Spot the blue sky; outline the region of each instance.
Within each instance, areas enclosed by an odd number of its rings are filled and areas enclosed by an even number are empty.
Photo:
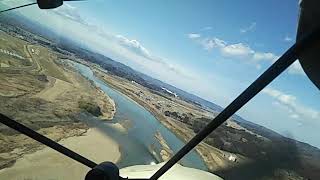
[[[139,71],[169,83],[220,105],[224,107],[240,93],[281,55],[288,48],[294,43],[298,17],[298,1],[293,0],[233,1],[225,1],[205,0],[201,1],[167,0],[139,0],[135,1],[123,0],[114,1],[108,0],[96,0],[94,1],[65,3],[65,5],[56,10],[42,11],[34,7],[26,8],[19,11],[24,15],[62,34],[68,34],[80,43],[105,55],[130,66]],[[248,120],[265,126],[283,134],[311,144],[320,147],[320,141],[317,137],[317,131],[320,127],[320,93],[304,74],[299,64],[295,63],[266,89],[240,110],[239,114]]]

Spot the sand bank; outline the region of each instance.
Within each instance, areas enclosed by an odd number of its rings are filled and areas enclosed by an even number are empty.
[[[21,180],[39,180],[37,179],[46,180],[65,180],[84,179],[84,177],[89,168],[49,148],[45,148],[34,153],[26,155],[19,159],[17,161],[12,167],[0,170],[0,179]],[[97,163],[105,161],[109,161],[116,162],[120,160],[120,156],[119,145],[112,139],[96,129],[92,128],[87,131],[83,136],[72,137],[61,140],[60,143],[80,154]]]

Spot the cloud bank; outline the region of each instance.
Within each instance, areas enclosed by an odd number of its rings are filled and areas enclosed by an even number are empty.
[[[281,108],[285,109],[289,114],[291,118],[298,119],[305,119],[318,120],[320,117],[320,112],[310,107],[308,107],[302,104],[298,101],[296,96],[289,94],[283,92],[276,89],[270,88],[264,88],[262,92],[267,95],[271,97],[275,100],[273,104],[274,105]]]
[[[222,56],[237,60],[242,60],[254,65],[260,65],[261,62],[265,61],[271,63],[278,59],[280,57],[271,52],[260,52],[253,49],[248,45],[244,43],[228,43],[224,40],[221,39],[217,37],[203,37],[199,34],[192,33],[188,37],[192,40],[198,44],[202,46],[203,49],[207,51],[211,51],[215,49],[219,51]]]

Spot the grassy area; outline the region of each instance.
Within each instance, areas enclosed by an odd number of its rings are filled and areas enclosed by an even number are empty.
[[[27,45],[27,42],[14,37],[7,34],[1,31],[0,32],[0,48],[3,49],[7,50],[11,52],[13,52],[23,57],[26,57],[26,55],[24,51],[24,46]]]
[[[32,55],[32,59],[39,62],[42,70],[46,75],[54,77],[63,81],[69,82],[68,78],[66,77],[60,68],[54,61],[54,60],[51,55],[51,51],[50,53],[47,49],[36,46],[33,48],[39,50],[39,55],[33,54]]]
[[[1,51],[5,50],[5,52],[0,52],[0,61],[1,67],[12,68],[21,68],[34,65],[33,69],[37,67],[36,65],[38,62],[41,68],[36,71],[42,71],[45,75],[54,77],[63,81],[69,82],[68,78],[64,74],[60,67],[54,62],[54,58],[51,56],[52,52],[45,48],[38,46],[31,46],[31,48],[28,45],[28,43],[22,40],[9,35],[1,31],[0,32],[0,47]],[[29,47],[30,51],[32,47],[33,49],[37,50],[37,53],[31,53],[31,57],[34,61],[35,64],[32,64],[27,57],[30,57],[26,47]],[[15,56],[11,54],[15,54],[25,58],[27,59],[22,59]],[[9,51],[11,53],[5,53]],[[28,70],[27,68],[23,70]]]
[[[18,68],[32,65],[30,61],[27,59],[22,59],[18,57],[14,56],[17,55],[22,57],[26,57],[26,54],[24,50],[24,46],[27,45],[27,42],[11,36],[1,31],[0,32],[0,48],[2,52],[0,52],[0,62],[2,67],[7,67]],[[5,50],[6,52],[10,52],[12,54],[9,54],[2,51]]]
[[[0,63],[2,63],[8,65],[8,67],[14,68],[18,68],[27,66],[31,66],[32,65],[30,61],[26,59],[20,59],[4,54],[0,53]]]

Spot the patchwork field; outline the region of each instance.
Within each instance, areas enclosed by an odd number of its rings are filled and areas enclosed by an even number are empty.
[[[70,137],[84,135],[89,127],[85,124],[78,121],[77,116],[82,113],[107,119],[111,119],[115,111],[115,106],[110,98],[93,84],[74,70],[70,64],[57,58],[56,52],[48,48],[30,43],[20,39],[22,37],[15,37],[0,31],[0,113],[10,117],[27,126],[51,138],[56,141]],[[17,160],[28,154],[32,153],[44,148],[44,146],[25,136],[9,128],[0,123],[0,169],[7,168],[13,166]],[[0,173],[0,180],[2,178]]]

